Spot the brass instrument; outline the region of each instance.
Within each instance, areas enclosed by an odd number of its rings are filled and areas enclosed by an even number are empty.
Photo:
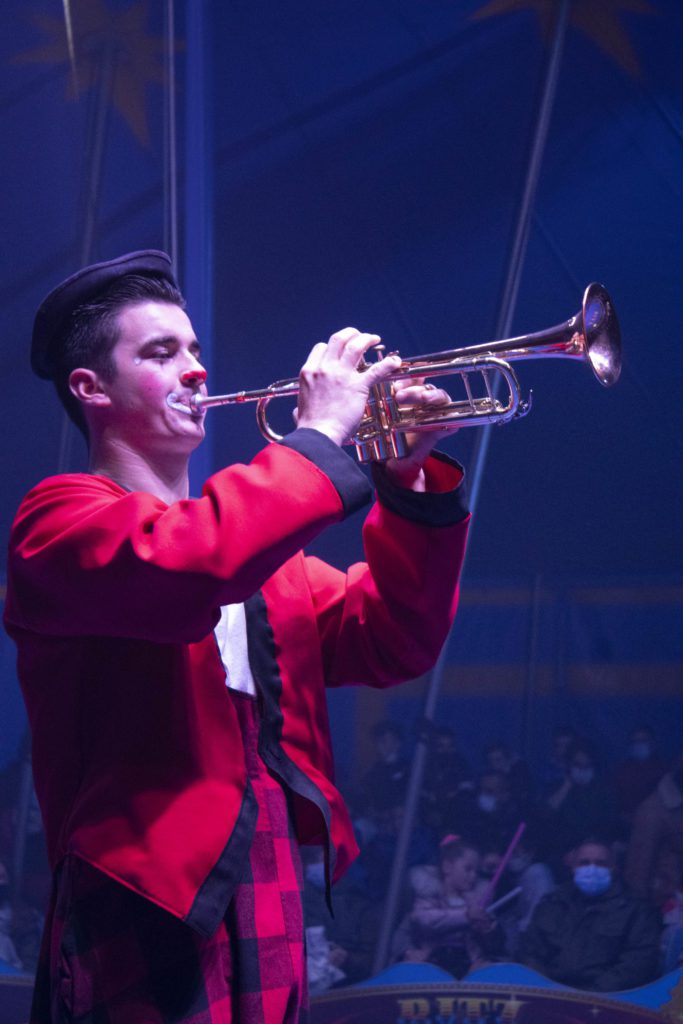
[[[517,360],[540,358],[567,358],[587,362],[602,385],[610,387],[618,380],[621,369],[621,353],[619,325],[610,296],[601,284],[591,283],[585,291],[581,310],[567,321],[547,330],[517,337],[406,358],[388,380],[373,387],[362,419],[352,439],[360,462],[379,461],[404,455],[406,450],[405,434],[416,431],[454,429],[492,423],[503,424],[526,415],[531,407],[531,396],[523,398],[517,377],[510,363]],[[282,438],[271,429],[266,417],[267,407],[274,397],[297,396],[299,389],[298,377],[275,382],[266,388],[217,396],[192,395],[190,406],[194,412],[220,405],[257,402],[257,424],[265,437],[273,442]],[[465,396],[443,405],[428,407],[399,407],[393,397],[392,382],[414,378],[428,379],[456,374],[462,381]],[[475,394],[472,375],[478,375],[480,393]],[[501,384],[506,389],[502,399],[496,396]]]

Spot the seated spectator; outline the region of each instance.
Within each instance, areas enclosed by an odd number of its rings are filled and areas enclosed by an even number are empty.
[[[569,726],[559,726],[553,729],[551,750],[547,759],[541,768],[538,776],[541,792],[547,795],[555,791],[564,781],[568,773],[568,760],[570,749],[578,742],[578,737],[574,729]]]
[[[438,869],[431,866],[416,867],[411,872],[411,881],[415,894],[413,908],[400,926],[394,941],[394,952],[401,959],[411,961],[428,961],[441,967],[457,977],[462,977],[477,962],[501,949],[501,938],[495,919],[479,905],[486,884],[478,880],[479,854],[475,847],[459,837],[447,836],[440,846]]]
[[[572,879],[541,899],[520,944],[520,961],[559,983],[582,989],[606,992],[623,990],[643,985],[657,977],[661,928],[658,913],[653,905],[628,891],[619,878],[609,842],[602,839],[587,838],[582,841],[570,855]]]
[[[403,803],[408,782],[410,765],[402,755],[402,734],[399,726],[388,720],[377,722],[372,731],[372,737],[375,745],[376,759],[371,767],[361,780],[354,805],[360,812],[372,815]]]
[[[382,901],[387,893],[392,871],[398,840],[404,817],[404,808],[401,804],[382,810],[377,817],[377,830],[373,837],[364,845],[357,860],[351,869],[354,879],[363,887],[366,894],[373,901]],[[411,830],[406,857],[406,867],[435,862],[437,853],[437,839],[432,830],[418,824]]]
[[[669,852],[679,865],[683,862],[683,753],[677,760],[672,771],[665,774],[658,783],[653,793],[642,802],[636,810],[626,856],[624,875],[627,882],[635,891],[643,895],[653,895],[654,887],[658,889],[657,898],[659,903],[669,895],[659,879],[655,868],[661,865],[663,855]],[[672,884],[674,890],[681,887],[681,879],[673,879]]]
[[[516,754],[512,753],[506,745],[499,741],[486,748],[485,755],[486,767],[489,771],[501,773],[507,777],[512,797],[519,807],[525,807],[531,798],[531,781],[527,764]]]
[[[678,890],[669,898],[663,908],[662,961],[662,967],[663,973],[668,973],[683,967],[683,891]]]
[[[630,827],[637,807],[651,794],[667,770],[667,764],[658,754],[652,730],[646,726],[638,726],[629,735],[627,757],[617,765],[612,774],[610,784],[615,796],[618,810],[624,825]]]
[[[522,811],[512,796],[508,778],[503,772],[487,771],[480,776],[475,792],[464,794],[460,802],[457,817],[457,827],[464,833],[473,838],[477,846],[502,851],[506,849],[522,818]]]
[[[23,970],[23,965],[17,953],[13,940],[12,930],[13,916],[8,875],[4,864],[0,863],[0,964],[18,971]]]
[[[554,890],[555,884],[552,872],[539,855],[539,843],[533,829],[526,828],[509,861],[504,877],[505,885],[498,888],[495,898],[504,897],[506,890],[519,889],[518,895],[501,909],[497,916],[505,937],[505,952],[509,959],[513,960],[517,958],[521,938],[528,927],[535,909],[542,897]]]
[[[551,851],[557,857],[565,850],[575,848],[583,835],[599,833],[613,840],[617,831],[617,820],[610,794],[599,778],[596,760],[591,747],[587,743],[579,741],[571,748],[568,758],[568,772],[564,782],[547,798],[548,828],[552,843]]]
[[[505,852],[503,847],[497,839],[492,840],[494,841],[483,842],[479,849],[480,858],[479,861],[478,878],[487,884],[491,883],[498,872]],[[504,877],[500,882],[504,882]]]
[[[422,789],[421,814],[423,822],[442,834],[449,830],[457,812],[458,800],[463,792],[471,790],[474,786],[470,770],[466,760],[458,750],[454,731],[447,727],[437,727],[434,731],[429,750]]]
[[[369,899],[352,869],[334,887],[333,900],[334,916],[330,912],[326,898],[324,859],[322,847],[302,847],[304,875],[303,908],[306,933],[308,975],[312,993],[319,992],[338,984],[353,984],[370,976],[382,917],[383,905]]]

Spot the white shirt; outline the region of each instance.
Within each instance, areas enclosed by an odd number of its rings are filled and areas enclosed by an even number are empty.
[[[226,674],[226,685],[230,688],[255,697],[257,690],[248,659],[246,620],[244,604],[232,604],[221,607],[221,618],[214,630],[217,646]]]

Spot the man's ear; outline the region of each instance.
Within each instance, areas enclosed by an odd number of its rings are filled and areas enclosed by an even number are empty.
[[[76,368],[71,373],[68,380],[69,388],[74,396],[86,407],[93,408],[101,408],[109,405],[110,401],[100,377],[96,371],[86,368]]]

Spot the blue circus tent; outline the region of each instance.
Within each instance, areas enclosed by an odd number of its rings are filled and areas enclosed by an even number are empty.
[[[256,387],[296,373],[311,345],[346,323],[371,328],[406,356],[493,339],[552,42],[555,0],[269,0],[176,4],[171,44],[166,4],[147,5],[141,0],[8,0],[0,50],[0,121],[3,131],[2,249],[3,423],[1,528],[5,537],[21,495],[45,474],[86,464],[78,439],[63,443],[61,415],[47,385],[30,377],[27,355],[33,312],[44,293],[88,255],[104,259],[133,248],[177,246],[179,270],[207,349],[214,391]],[[649,690],[673,699],[683,659],[683,472],[683,347],[679,340],[683,275],[683,9],[677,0],[572,0],[513,320],[514,334],[544,329],[576,313],[586,283],[601,280],[613,296],[624,334],[624,371],[617,387],[604,391],[580,365],[546,359],[520,365],[518,374],[535,399],[528,418],[492,433],[464,584],[461,624],[449,647],[446,695],[490,693],[513,703],[506,727],[518,731],[525,693],[626,696],[640,715]],[[249,456],[263,443],[248,410],[215,411],[202,471]],[[22,726],[9,652],[3,653],[6,674],[3,749],[12,756]],[[342,565],[360,555],[357,521],[329,533],[317,550]],[[472,466],[476,432],[461,431],[446,448]],[[357,718],[385,711],[370,701],[339,720],[342,738],[355,734]],[[405,691],[395,713],[412,713],[420,698]]]

